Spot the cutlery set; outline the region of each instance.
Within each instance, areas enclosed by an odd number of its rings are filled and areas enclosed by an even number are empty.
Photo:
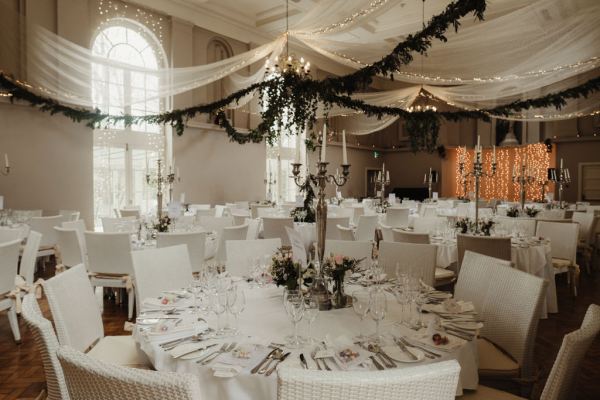
[[[278,348],[274,348],[271,352],[266,355],[251,371],[252,374],[261,374],[266,376],[270,376],[276,369],[278,365],[286,359],[290,354],[289,352],[284,353],[282,349]],[[270,366],[273,361],[275,362],[271,368]]]

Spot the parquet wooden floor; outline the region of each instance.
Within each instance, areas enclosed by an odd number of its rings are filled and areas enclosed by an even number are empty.
[[[560,312],[540,321],[536,343],[536,363],[545,372],[544,381],[551,368],[561,343],[563,335],[579,327],[588,305],[592,303],[600,304],[600,260],[596,260],[596,273],[590,276],[582,271],[580,293],[577,298],[572,298],[569,294],[566,282],[560,276],[556,279]],[[22,320],[20,322],[22,342],[19,346],[14,343],[5,312],[0,314],[0,400],[27,399],[35,399],[45,385],[44,373],[40,359],[31,336]],[[577,400],[600,400],[600,340],[599,336],[592,345],[578,373],[578,382],[576,396]],[[126,305],[116,305],[113,301],[105,300],[103,319],[106,335],[125,335],[123,328],[127,313]],[[39,275],[43,277],[53,276],[54,272],[53,267],[49,267]],[[40,304],[45,315],[49,316],[46,300],[42,299]]]

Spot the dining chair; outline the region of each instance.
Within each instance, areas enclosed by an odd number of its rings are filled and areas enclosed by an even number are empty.
[[[37,255],[42,236],[40,233],[34,231],[30,231],[25,246],[24,246],[19,268],[19,274],[25,281],[29,285],[33,285],[37,259]]]
[[[215,205],[215,216],[217,217],[221,217],[230,215],[230,213],[229,208],[225,205]]]
[[[46,295],[60,344],[70,346],[79,351],[87,351],[88,355],[94,358],[115,364],[136,367],[147,367],[148,363],[146,357],[137,347],[135,342],[131,336],[105,336],[100,309],[97,301],[85,267],[81,264],[51,278],[43,282],[44,291]]]
[[[80,217],[80,212],[75,210],[62,210],[62,209],[58,211],[59,215],[63,216],[63,222],[75,221],[79,219]]]
[[[341,255],[356,259],[363,259],[359,265],[363,267],[370,266],[373,254],[373,241],[357,241],[335,240],[325,240],[325,250],[324,255],[326,258],[332,255]]]
[[[212,231],[216,232],[217,240],[221,237],[224,228],[226,227],[233,226],[233,217],[229,216],[223,217],[205,216],[201,216],[198,218],[198,222],[201,227],[207,231],[211,232]]]
[[[585,357],[589,348],[600,330],[600,306],[590,303],[580,328],[564,336],[562,343],[539,400],[567,400],[572,398],[575,392],[576,378],[582,361]],[[471,400],[523,400],[525,399],[487,386],[479,385],[476,391],[464,394],[460,399]]]
[[[163,292],[167,290],[177,290],[186,288],[190,285],[192,278],[192,269],[186,243],[173,246],[132,252],[132,256],[134,276],[134,285],[138,301],[137,314],[141,311],[143,302],[147,299],[157,297]]]
[[[579,265],[576,263],[576,259],[579,230],[578,223],[571,223],[543,221],[538,221],[536,231],[536,236],[540,236],[550,240],[552,263],[554,268],[555,274],[566,273],[570,284],[573,295],[577,296],[580,271]]]
[[[121,218],[134,217],[135,219],[139,219],[140,217],[140,210],[136,208],[128,208],[126,209],[121,209],[119,210],[119,214]]]
[[[54,228],[56,226],[61,226],[63,221],[63,217],[59,215],[54,216],[42,217],[32,217],[28,222],[30,229],[42,234],[42,237],[38,253],[38,257],[47,257],[55,254],[55,247],[57,243],[57,237]]]
[[[531,237],[535,236],[535,233],[537,221],[536,219],[527,217],[516,217],[500,216],[496,216],[494,229],[497,233],[499,230],[503,230],[507,233],[505,234],[520,233],[527,237]]]
[[[420,216],[424,218],[430,218],[437,217],[437,205],[424,205],[420,210]]]
[[[21,339],[17,317],[17,306],[15,298],[9,295],[15,288],[15,279],[17,275],[18,265],[18,259],[21,245],[21,241],[19,239],[0,244],[0,311],[6,311],[15,342],[20,343]],[[19,297],[19,294],[14,295]]]
[[[350,227],[346,227],[339,225],[335,226],[339,232],[340,236],[340,240],[350,241],[354,241],[355,237],[353,229]]]
[[[447,219],[444,217],[419,217],[414,219],[413,224],[413,232],[418,233],[425,233],[429,234],[434,232],[437,229],[441,229],[441,227],[447,225]]]
[[[363,205],[362,204],[358,205],[354,204],[350,209],[354,212],[353,213],[351,217],[351,223],[356,226],[359,222],[361,216],[365,215],[365,210]]]
[[[216,255],[216,260],[220,263],[224,264],[227,260],[226,247],[226,242],[230,240],[246,240],[249,225],[245,224],[240,225],[236,226],[225,227],[221,236],[218,243]]]
[[[69,396],[62,368],[57,357],[57,352],[59,344],[51,322],[43,316],[33,293],[30,293],[24,296],[22,304],[22,316],[32,336],[42,360],[46,383],[46,389],[45,396],[39,397],[49,400],[69,400]]]
[[[324,371],[301,369],[297,367],[283,366],[278,370],[277,400],[364,400],[387,399],[438,400],[451,400],[455,399],[460,370],[460,366],[456,360],[450,360],[419,366],[379,371]]]
[[[116,233],[120,232],[133,233],[137,232],[138,228],[138,219],[133,216],[128,216],[126,217],[115,218],[111,217],[102,217],[101,220],[104,233]]]
[[[189,258],[191,264],[192,272],[197,273],[201,271],[205,263],[206,245],[206,238],[207,236],[205,232],[193,232],[173,233],[170,232],[166,233],[157,233],[157,248],[167,247],[185,244],[187,247]]]
[[[591,274],[592,258],[595,251],[595,239],[598,222],[600,218],[592,213],[582,212],[576,212],[573,216],[573,222],[579,224],[579,232],[577,248],[577,253],[580,254],[585,263],[588,274]]]
[[[87,230],[85,222],[83,219],[79,219],[75,221],[62,222],[62,228],[69,229],[74,229],[77,231],[82,249],[83,254],[87,256],[87,245],[86,247],[84,232]]]
[[[259,232],[260,226],[260,220],[256,219],[246,218],[243,223],[248,225],[248,229],[247,233],[246,240],[254,240],[258,239]]]
[[[63,371],[70,399],[75,400],[137,399],[152,400],[197,400],[201,398],[199,378],[191,374],[179,372],[165,372],[140,370],[116,365],[96,359],[82,352],[67,346],[60,346],[57,352],[57,356]]]
[[[396,229],[392,229],[393,237],[392,241],[397,242],[407,243],[426,244],[430,244],[430,238],[428,233],[418,233],[400,230]]]
[[[216,215],[216,209],[214,208],[210,208],[208,209],[196,209],[195,212],[196,217],[198,220],[202,217],[219,217],[217,216]]]
[[[115,233],[93,232],[86,231],[84,235],[87,246],[88,256],[88,262],[87,267],[91,275],[90,278],[91,284],[95,289],[100,288],[100,298],[102,298],[101,293],[101,288],[107,287],[111,288],[126,289],[128,296],[128,318],[131,319],[133,315],[133,308],[135,300],[135,296],[131,282],[131,277],[133,273],[131,254],[131,239],[129,233]],[[103,303],[99,301],[101,308]]]
[[[251,215],[249,211],[245,210],[240,210],[236,209],[231,211],[231,216],[233,217],[234,221],[234,225],[242,225],[244,224],[246,219],[251,217]]]
[[[283,215],[278,215],[278,210],[271,206],[267,206],[269,207],[260,207],[256,209],[256,212],[257,218],[272,217],[283,217],[281,216]]]
[[[361,215],[358,217],[358,221],[356,225],[355,238],[358,241],[375,241],[375,232],[377,228],[379,220],[379,215]]]
[[[77,230],[73,229],[67,229],[59,227],[55,227],[57,239],[57,271],[61,269],[59,266],[69,268],[79,264],[88,264],[80,242],[80,238]]]
[[[264,209],[272,209],[271,205],[253,203],[253,204],[250,205],[251,218],[255,219],[260,217],[259,212],[259,210]],[[241,209],[243,210],[248,210],[248,207],[244,208]]]
[[[289,246],[290,244],[289,238],[286,232],[285,227],[292,229],[294,228],[294,223],[292,217],[262,217],[263,225],[263,232],[262,236],[266,239],[273,238],[277,238],[281,239],[282,245],[285,246]]]
[[[433,287],[435,283],[435,275],[437,256],[437,246],[429,244],[403,243],[390,242],[380,242],[378,262],[388,277],[396,277],[396,265],[400,267],[401,271],[407,274],[413,274],[418,271],[420,279],[426,284]]]
[[[511,262],[511,237],[498,237],[478,236],[467,234],[457,234],[457,241],[458,257],[457,268],[459,275],[465,252],[470,251]]]
[[[0,227],[0,244],[3,243],[21,239],[22,232],[21,229],[13,228]]]
[[[249,269],[252,261],[256,258],[262,259],[266,256],[272,257],[282,245],[281,239],[277,238],[271,239],[247,240],[230,240],[226,242],[226,246],[227,260],[226,269],[232,276],[250,276]]]
[[[543,209],[537,214],[536,218],[540,220],[559,220],[566,219],[566,210],[562,209],[554,209],[546,210],[548,209]]]
[[[410,209],[406,207],[388,207],[386,213],[385,224],[394,228],[408,227],[409,221]]]
[[[342,216],[328,216],[326,226],[326,239],[339,240],[340,236],[339,232],[336,228],[337,225],[348,226],[350,222],[350,218]]]
[[[530,382],[534,377],[533,354],[537,329],[547,285],[543,279],[511,267],[501,260],[496,261],[479,257],[473,257],[473,260],[484,260],[484,262],[465,262],[461,269],[455,289],[455,298],[459,300],[472,301],[478,314],[485,321],[478,340],[479,376],[497,379],[518,379],[522,382]],[[469,295],[477,290],[474,298]],[[478,280],[485,280],[488,282],[475,282]]]
[[[387,241],[389,242],[394,241],[393,234],[393,230],[392,226],[386,225],[380,222],[379,221],[378,227],[381,233],[381,237],[383,241]]]

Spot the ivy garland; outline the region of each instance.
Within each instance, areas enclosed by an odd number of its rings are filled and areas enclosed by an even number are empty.
[[[302,222],[316,222],[316,216],[313,204],[315,198],[315,194],[313,186],[311,184],[311,179],[307,178],[303,184],[299,186],[299,192],[304,194],[304,198],[303,207],[298,207],[292,210],[291,214],[294,218],[294,222],[301,222],[298,216],[297,211],[305,211],[306,213],[305,217],[302,220]]]
[[[305,142],[310,150],[315,148],[315,135],[312,129],[317,119],[317,109],[320,103],[324,105],[326,116],[330,108],[335,105],[378,118],[388,115],[401,117],[411,140],[412,151],[425,150],[431,152],[438,150],[437,141],[441,119],[456,121],[466,118],[476,118],[488,120],[490,116],[507,116],[511,113],[531,108],[555,107],[559,109],[566,104],[566,100],[587,96],[591,93],[600,90],[600,78],[592,79],[579,86],[533,99],[517,101],[490,109],[437,112],[427,111],[411,113],[398,107],[377,106],[349,97],[352,93],[369,86],[376,74],[393,79],[393,73],[412,61],[414,52],[425,54],[432,44],[434,38],[446,42],[445,32],[452,25],[456,32],[460,25],[459,19],[472,12],[481,21],[487,4],[485,0],[456,0],[448,5],[443,12],[433,17],[421,31],[409,36],[395,47],[392,52],[373,64],[348,75],[316,81],[307,76],[300,76],[290,71],[250,86],[217,101],[154,115],[139,116],[123,115],[118,116],[106,114],[97,109],[92,110],[64,105],[53,99],[33,93],[29,86],[0,72],[0,89],[11,94],[11,101],[19,99],[52,114],[60,113],[77,122],[86,122],[91,128],[99,128],[119,122],[129,125],[141,122],[171,125],[178,135],[182,135],[187,121],[199,114],[211,114],[216,124],[224,129],[232,141],[242,144],[251,142],[256,144],[264,140],[273,145],[282,132],[294,132],[296,128],[306,126],[311,133]],[[258,126],[247,133],[241,133],[232,126],[224,111],[227,106],[239,102],[243,97],[258,91],[262,118]]]

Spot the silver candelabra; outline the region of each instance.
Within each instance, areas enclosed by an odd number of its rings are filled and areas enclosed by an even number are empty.
[[[569,169],[564,167],[563,159],[561,157],[560,164],[560,168],[552,168],[549,173],[550,177],[550,181],[554,182],[558,184],[558,197],[559,207],[563,209],[563,204],[562,200],[564,187],[569,187],[567,185],[571,183],[571,179]]]
[[[428,196],[430,203],[433,199],[432,198],[432,187],[434,183],[437,183],[437,174],[430,166],[429,170],[429,174],[426,173],[424,177],[424,181],[423,183],[428,185]]]
[[[389,171],[386,175],[385,166],[384,164],[382,171],[379,171],[374,181],[376,191],[377,191],[379,187],[380,192],[380,196],[381,206],[383,207],[384,206],[385,198],[385,187],[390,185],[391,181],[390,182]]]
[[[275,178],[273,176],[272,172],[269,172],[269,176],[267,180],[266,175],[265,177],[264,182],[267,187],[267,200],[272,201],[272,185],[275,185],[277,182]]]
[[[169,174],[165,175],[162,174],[162,160],[158,158],[157,163],[157,172],[155,177],[151,176],[149,172],[146,175],[146,180],[147,184],[152,186],[156,186],[157,190],[157,217],[159,221],[162,216],[163,190],[164,185],[167,184],[171,187],[169,189],[171,198],[172,196],[172,185],[175,180],[175,174],[171,171]]]
[[[519,183],[520,187],[520,200],[521,210],[524,210],[525,206],[526,194],[526,185],[535,182],[535,176],[531,175],[525,163],[523,163],[521,167],[520,173],[517,173],[516,169],[517,168],[513,169],[512,182],[515,183]]]

